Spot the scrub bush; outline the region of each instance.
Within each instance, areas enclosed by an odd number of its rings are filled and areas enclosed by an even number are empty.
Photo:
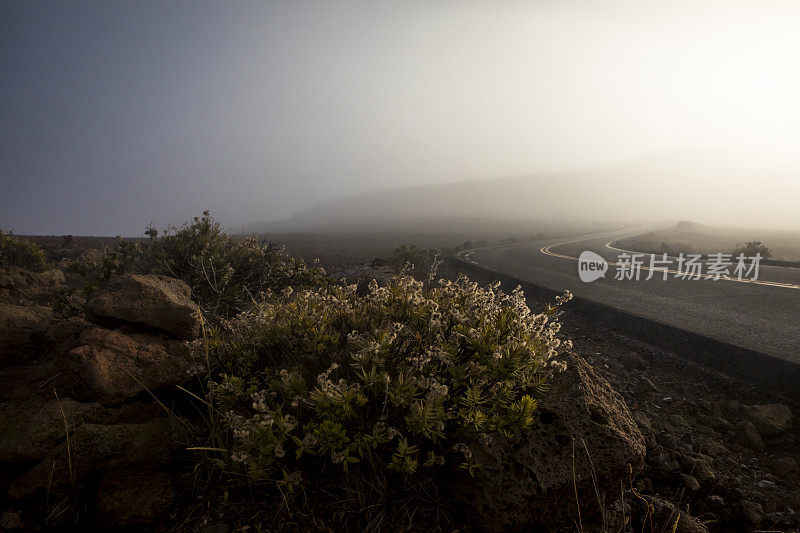
[[[773,251],[760,241],[748,241],[744,243],[738,243],[732,252],[734,258],[741,254],[742,254],[746,257],[754,257],[759,253],[762,259],[770,259],[773,255]]]
[[[225,322],[203,345],[204,355],[216,370],[209,382],[208,400],[213,421],[211,449],[222,453],[215,459],[234,475],[279,488],[287,500],[299,494],[326,494],[341,504],[372,505],[387,501],[387,494],[422,485],[437,476],[468,475],[483,466],[471,445],[520,434],[531,425],[537,406],[537,396],[546,393],[549,376],[563,367],[556,356],[572,344],[559,336],[559,307],[572,297],[566,293],[539,315],[531,312],[519,287],[509,295],[499,290],[499,282],[484,288],[462,276],[455,281],[422,282],[400,275],[383,288],[373,281],[366,296],[358,296],[355,286],[331,286],[269,294],[249,311]]]
[[[179,228],[168,228],[160,238],[152,227],[147,228],[149,239],[138,241],[127,241],[120,239],[117,243],[101,252],[89,253],[72,265],[83,277],[85,292],[90,293],[99,289],[113,276],[128,273],[168,275],[182,280],[192,288],[192,296],[207,315],[231,316],[244,310],[264,292],[283,289],[288,286],[309,286],[324,283],[326,279],[321,268],[306,265],[303,261],[289,257],[280,246],[257,237],[236,239],[222,231],[219,223],[207,212]]]
[[[17,267],[35,271],[42,271],[46,270],[48,266],[48,262],[44,253],[39,246],[32,242],[20,239],[16,237],[10,232],[6,233],[0,230],[0,268]]]

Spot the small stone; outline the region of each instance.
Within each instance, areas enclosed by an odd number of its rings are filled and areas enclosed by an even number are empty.
[[[733,429],[733,425],[729,421],[724,418],[720,417],[713,418],[713,423],[712,428],[721,433],[726,433]]]
[[[652,393],[658,390],[651,380],[644,376],[640,376],[636,386],[636,392],[639,394]]]
[[[755,525],[761,522],[763,515],[763,509],[760,503],[745,500],[741,502],[741,513],[744,519],[751,525]]]
[[[639,410],[632,411],[632,415],[635,421],[641,430],[645,430],[652,431],[651,421],[643,411]]]
[[[711,495],[708,499],[708,504],[713,508],[719,509],[725,507],[725,501],[721,496],[717,495]]]
[[[676,428],[683,428],[689,425],[685,417],[679,414],[675,413],[670,415],[669,418],[670,423]]]
[[[777,484],[771,481],[765,479],[760,481],[759,481],[757,485],[759,488],[766,489],[773,489],[777,488]]]
[[[644,362],[640,354],[632,351],[627,353],[622,356],[622,363],[625,368],[629,370],[644,370],[645,366]]]
[[[681,474],[680,477],[684,484],[690,491],[695,492],[699,491],[701,487],[699,482],[694,476],[687,474]]]
[[[792,526],[795,522],[795,518],[792,513],[784,512],[774,512],[766,514],[763,518],[763,522],[767,525],[771,527],[776,526]]]
[[[659,433],[656,438],[657,442],[663,447],[667,449],[675,449],[678,445],[678,439],[674,435],[667,433]]]
[[[676,461],[666,454],[659,454],[651,458],[651,463],[655,471],[667,475],[671,475],[680,472],[680,466],[677,461]]]

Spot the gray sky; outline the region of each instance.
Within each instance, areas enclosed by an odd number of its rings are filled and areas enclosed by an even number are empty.
[[[284,218],[318,201],[382,188],[610,165],[670,149],[709,149],[800,167],[800,8],[796,2],[752,1],[531,1],[263,2],[6,0],[0,4],[0,226],[24,233],[139,235],[148,221],[177,224],[209,207],[230,228],[249,222]]]

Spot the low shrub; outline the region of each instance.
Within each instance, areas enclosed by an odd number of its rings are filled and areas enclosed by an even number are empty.
[[[192,296],[206,313],[222,316],[231,316],[245,309],[266,291],[279,291],[288,286],[308,286],[322,283],[326,280],[323,270],[287,256],[282,247],[257,237],[236,239],[222,231],[219,223],[207,212],[179,228],[168,228],[160,238],[151,226],[146,233],[151,238],[138,241],[127,241],[120,239],[116,245],[108,247],[101,252],[87,253],[71,267],[83,276],[85,292],[90,293],[102,287],[112,276],[127,273],[154,274],[168,275],[183,280],[192,288]]]
[[[351,511],[380,508],[393,495],[424,486],[438,476],[466,475],[483,466],[471,446],[524,433],[535,416],[538,395],[546,393],[548,377],[562,366],[555,357],[572,344],[559,338],[559,307],[572,296],[568,292],[540,314],[531,313],[519,288],[508,295],[499,290],[499,282],[483,289],[463,276],[455,281],[422,282],[400,275],[383,288],[373,281],[368,295],[359,297],[354,286],[331,286],[269,295],[248,312],[226,322],[203,346],[217,373],[209,382],[208,399],[213,421],[210,449],[225,452],[215,460],[224,462],[226,472],[279,488],[287,502],[297,495],[322,494]]]
[[[32,242],[20,239],[16,237],[10,232],[6,233],[0,230],[0,267],[4,268],[13,267],[18,267],[36,271],[41,271],[46,270],[48,266],[48,262],[44,253],[39,246]]]

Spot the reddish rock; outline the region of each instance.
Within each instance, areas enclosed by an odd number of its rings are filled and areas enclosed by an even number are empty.
[[[143,424],[114,424],[108,425],[85,423],[76,428],[70,439],[69,449],[66,441],[51,450],[45,458],[20,478],[13,482],[9,489],[9,496],[14,499],[24,499],[49,489],[51,493],[68,488],[89,476],[113,470],[124,470],[130,472],[151,472],[164,466],[169,460],[172,452],[181,446],[178,422],[170,418],[159,418]]]
[[[27,306],[4,303],[0,303],[0,365],[15,362],[16,358],[26,356],[32,350],[31,335],[38,324],[53,312],[49,307],[34,305]]]
[[[102,408],[96,403],[79,403],[67,397],[59,401],[54,399],[40,407],[29,408],[26,404],[3,405],[3,415],[0,419],[0,463],[16,463],[25,461],[40,460],[48,454],[52,448],[65,440],[67,428],[71,431],[79,424],[97,415]]]
[[[575,482],[585,515],[589,515],[596,500],[593,478],[595,475],[600,491],[619,492],[620,482],[625,482],[643,466],[645,451],[644,439],[623,398],[581,357],[570,354],[567,359],[567,370],[554,377],[551,390],[540,401],[540,414],[533,428],[518,439],[508,440],[496,439],[487,446],[473,446],[473,453],[487,466],[461,484],[458,494],[481,529],[491,531],[526,530],[536,527],[566,523],[575,516]]]
[[[188,285],[178,279],[157,275],[126,274],[112,279],[105,288],[90,298],[85,306],[92,321],[107,324],[123,322],[161,330],[178,339],[193,339],[199,335],[200,323],[197,305],[190,299],[191,290]]]
[[[744,446],[756,449],[762,449],[764,444],[758,432],[753,424],[749,421],[743,421],[736,425],[734,429],[734,437],[737,443]]]
[[[78,346],[70,351],[62,363],[68,369],[80,376],[92,389],[101,403],[116,403],[138,395],[147,390],[152,390],[185,382],[189,377],[187,370],[191,363],[189,348],[186,342],[160,338],[151,335],[137,334],[127,335],[117,330],[111,330],[98,327],[91,327],[80,332]]]
[[[645,366],[644,361],[639,353],[632,351],[622,355],[622,360],[623,366],[629,370],[644,370]]]
[[[755,427],[761,436],[774,436],[785,432],[791,427],[792,419],[792,413],[788,406],[780,404],[767,404],[763,405],[741,406],[747,418]]]

